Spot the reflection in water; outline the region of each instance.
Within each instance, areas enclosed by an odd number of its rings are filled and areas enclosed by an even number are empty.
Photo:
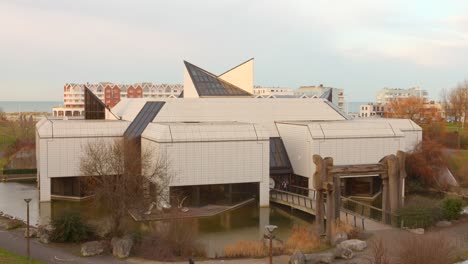
[[[0,182],[0,210],[7,214],[14,216],[19,219],[26,220],[27,215],[25,198],[31,198],[30,207],[30,223],[33,225],[37,225],[41,223],[39,211],[40,211],[38,199],[39,197],[39,193],[36,187],[36,183],[34,182],[21,183],[11,182]]]
[[[262,238],[265,231],[264,226],[268,224],[278,225],[278,229],[275,231],[275,235],[282,240],[286,240],[293,226],[298,224],[308,226],[312,225],[313,217],[296,211],[292,212],[288,209],[272,206],[269,208],[260,208],[255,204],[251,204],[235,210],[211,217],[203,218],[198,219],[199,237],[199,241],[205,245],[209,257],[221,256],[226,245],[231,244],[239,240],[258,240]],[[104,215],[103,210],[99,210],[90,202],[77,202],[55,201],[48,203],[38,203],[38,192],[35,183],[20,183],[9,182],[5,183],[0,183],[0,210],[8,214],[24,219],[26,218],[26,205],[23,198],[32,198],[31,207],[31,223],[43,223],[52,217],[59,215],[66,211],[72,211],[79,212],[86,220],[94,222],[98,219],[102,219]],[[149,223],[141,223],[140,227],[148,227]]]

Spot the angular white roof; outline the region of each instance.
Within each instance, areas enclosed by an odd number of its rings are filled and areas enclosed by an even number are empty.
[[[35,125],[40,138],[48,138],[71,137],[107,137],[122,136],[130,123],[129,121],[95,120],[66,120],[48,119],[44,118]]]
[[[158,142],[197,142],[201,141],[205,142],[210,141],[226,141],[267,140],[269,139],[269,135],[267,131],[259,125],[253,124],[233,122],[219,122],[185,123],[150,123],[146,128],[141,137]]]
[[[113,112],[124,120],[132,121],[147,101],[165,101],[165,104],[152,122],[215,122],[224,121],[254,123],[264,126],[269,132],[272,137],[278,136],[274,121],[281,121],[308,120],[344,120],[347,118],[331,106],[323,99],[297,99],[289,98],[287,99],[275,98],[270,99],[260,98],[165,98],[141,98],[137,99],[129,99],[123,100],[112,109]]]
[[[367,119],[357,118],[353,121],[364,122],[385,123],[389,124],[394,128],[400,129],[402,131],[422,131],[422,128],[413,121],[409,119],[405,119],[387,118],[381,118]]]
[[[348,120],[344,121],[335,121],[315,122],[311,121],[289,122],[278,122],[283,124],[300,125],[307,126],[313,139],[323,139],[346,138],[367,138],[380,137],[378,138],[387,137],[404,137],[404,134],[397,128],[393,128],[389,123],[381,122],[357,122],[353,120]]]

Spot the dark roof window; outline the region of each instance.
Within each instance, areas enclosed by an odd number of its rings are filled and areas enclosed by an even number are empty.
[[[215,75],[200,68],[188,62],[184,62],[187,69],[193,82],[198,94],[200,97],[211,96],[252,96],[251,94],[234,85],[219,78]]]

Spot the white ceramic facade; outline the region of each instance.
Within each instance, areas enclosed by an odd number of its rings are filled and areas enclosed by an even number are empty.
[[[196,72],[198,80],[186,80],[184,98],[124,98],[110,112],[106,113],[106,120],[53,120],[43,119],[37,125],[37,147],[38,171],[41,201],[51,201],[51,179],[57,177],[80,177],[79,163],[83,153],[83,147],[90,142],[101,140],[110,141],[124,137],[128,128],[132,126],[144,107],[155,102],[161,106],[140,134],[142,148],[149,148],[156,153],[157,157],[168,161],[171,178],[170,186],[198,186],[220,184],[255,183],[259,185],[259,201],[261,206],[269,206],[270,154],[270,143],[273,137],[282,139],[295,175],[309,178],[309,188],[313,188],[311,182],[315,168],[311,158],[315,154],[333,157],[336,164],[361,164],[377,162],[386,155],[395,153],[399,150],[409,150],[421,140],[421,128],[409,120],[350,120],[338,109],[324,98],[255,98],[252,93],[245,96],[208,96],[204,87],[218,89],[225,84],[232,92],[251,91],[251,76],[237,82],[242,88],[235,86],[210,73]],[[253,62],[249,61],[231,70],[250,73]],[[232,78],[238,75],[227,72],[221,76]],[[192,78],[186,68],[186,78]],[[185,67],[195,67],[190,63]]]

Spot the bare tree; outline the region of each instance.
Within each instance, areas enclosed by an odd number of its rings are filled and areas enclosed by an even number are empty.
[[[421,111],[423,108],[423,99],[416,97],[409,97],[407,98],[399,98],[391,101],[386,109],[385,116],[392,118],[408,118],[416,122],[420,115]]]
[[[108,209],[112,223],[111,232],[114,235],[120,235],[125,232],[122,221],[130,209],[141,209],[146,208],[149,204],[161,202],[162,199],[166,199],[164,193],[168,188],[170,182],[170,178],[168,170],[168,163],[148,149],[141,149],[140,145],[132,141],[120,139],[111,142],[99,141],[87,144],[84,149],[84,154],[80,161],[80,167],[81,175],[88,176],[87,186],[95,191],[95,201],[100,205]]]
[[[6,121],[7,119],[4,111],[3,108],[0,107],[0,121]]]

